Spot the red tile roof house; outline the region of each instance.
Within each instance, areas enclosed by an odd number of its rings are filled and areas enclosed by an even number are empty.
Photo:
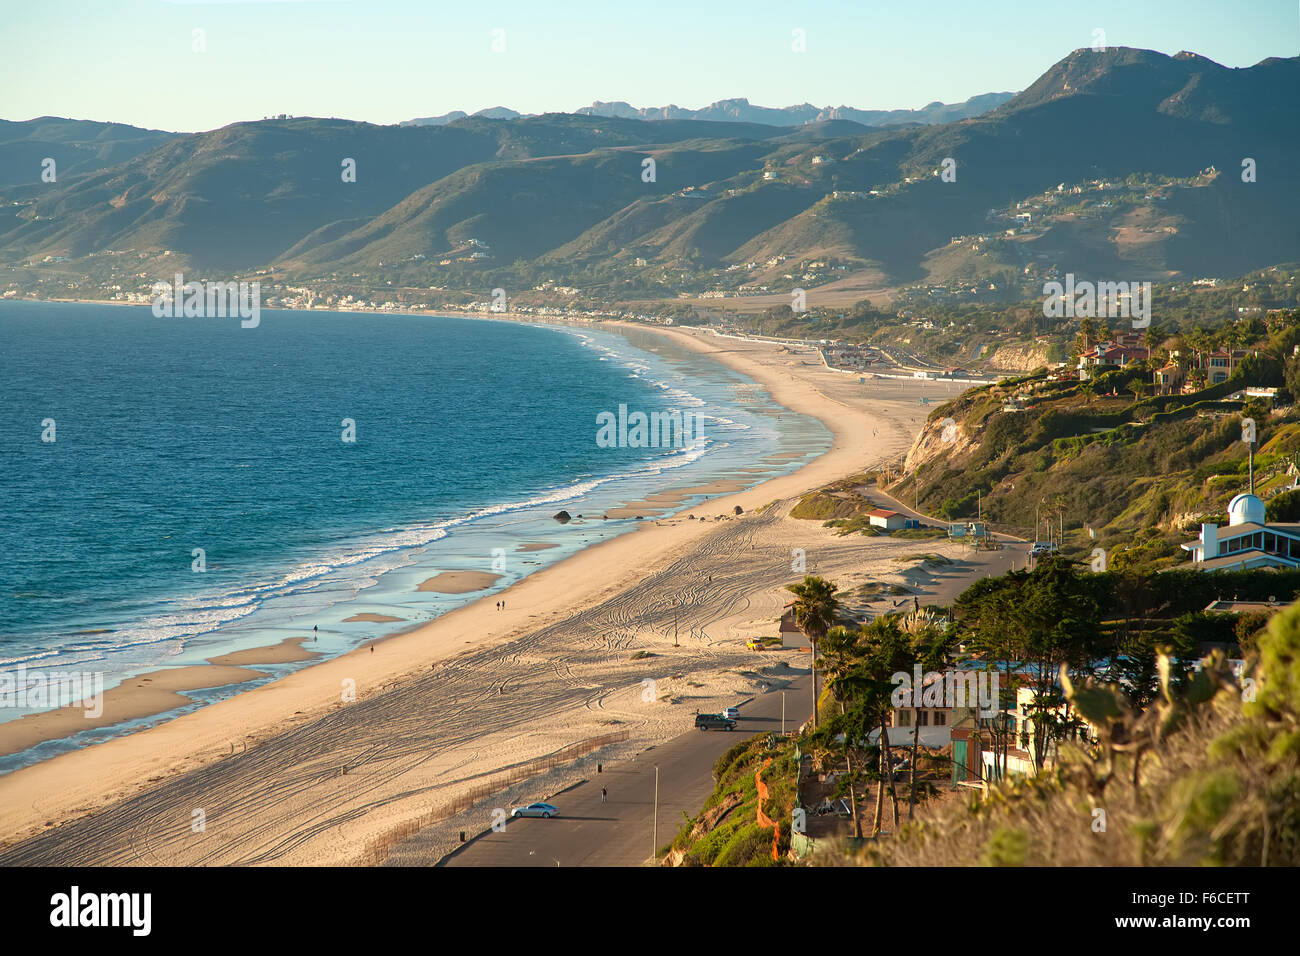
[[[1102,343],[1087,350],[1080,355],[1078,365],[1079,381],[1086,381],[1093,375],[1115,368],[1119,368],[1137,361],[1146,361],[1150,352],[1144,347],[1129,345],[1119,345],[1112,343]]]

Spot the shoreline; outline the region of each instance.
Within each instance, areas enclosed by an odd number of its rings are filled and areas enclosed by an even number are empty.
[[[733,348],[724,348],[706,336],[674,328],[624,323],[603,323],[667,337],[751,377],[785,408],[819,419],[833,435],[827,451],[789,474],[774,477],[748,490],[711,499],[664,522],[648,521],[624,534],[590,546],[517,582],[505,591],[510,609],[500,613],[480,599],[445,615],[137,733],[128,734],[17,770],[0,779],[0,839],[8,844],[40,832],[48,826],[80,817],[142,790],[151,774],[172,778],[228,756],[237,741],[247,746],[340,709],[339,683],[352,681],[360,699],[409,683],[410,679],[471,653],[494,647],[566,620],[575,608],[590,607],[634,586],[677,552],[695,547],[724,521],[738,520],[727,514],[738,504],[747,517],[770,502],[787,499],[861,471],[911,442],[906,426],[831,397],[778,363],[795,364],[786,356],[767,356],[766,363]],[[888,441],[875,441],[872,432],[881,425],[892,433]]]
[[[105,715],[90,722],[81,716],[82,707],[75,705],[30,714],[0,723],[0,758],[14,757],[42,744],[68,741],[83,732],[157,718],[164,722],[179,719],[187,708],[214,706],[185,692],[235,687],[233,698],[255,689],[238,686],[273,676],[243,665],[302,663],[325,655],[299,649],[281,658],[275,649],[312,640],[312,633],[304,631],[304,636],[287,638],[276,645],[255,646],[182,665],[154,667],[131,673],[103,693]],[[604,508],[599,520],[645,519],[645,524],[684,517],[692,512],[681,508],[689,497],[702,497],[701,507],[721,497],[742,493],[751,478],[746,472],[768,473],[768,469],[736,468],[725,477],[706,480],[697,477],[683,484],[669,480],[662,488],[640,497],[628,497],[619,506]],[[455,314],[422,310],[402,310],[399,314],[538,325],[578,325],[618,333],[630,347],[637,348],[623,332],[664,332],[667,327],[595,320],[579,322],[515,312]],[[416,631],[487,597],[486,593],[427,622],[381,613],[361,612],[342,619],[342,623],[394,625],[345,651],[308,665],[315,666]],[[502,575],[449,569],[433,574],[415,586],[414,591],[448,597],[469,596],[490,589]],[[517,547],[517,553],[528,554],[557,548],[560,544],[528,541]],[[110,304],[146,307],[138,303],[72,299],[31,300],[91,305]],[[54,754],[0,774],[0,779],[66,754]],[[85,746],[108,742],[116,736],[132,736],[154,727],[124,728],[114,735]],[[665,336],[696,352],[709,351],[693,345],[693,336]],[[605,541],[584,545],[557,563],[565,562]],[[635,533],[643,528],[632,526],[614,534],[615,539]],[[801,458],[803,453],[777,453],[767,458]],[[345,315],[353,310],[285,310],[289,312],[319,311]],[[168,694],[154,693],[158,686],[168,687]],[[364,592],[353,602],[365,606]],[[547,568],[539,568],[526,576],[534,576]],[[509,587],[496,596],[506,597]],[[763,481],[747,490],[761,488]],[[368,315],[371,310],[352,313]]]

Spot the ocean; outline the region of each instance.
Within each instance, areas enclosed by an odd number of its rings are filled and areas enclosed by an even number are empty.
[[[242,328],[236,318],[155,319],[148,307],[0,301],[0,489],[6,509],[0,532],[0,669],[102,673],[106,689],[145,671],[198,664],[217,655],[320,632],[309,648],[329,657],[434,618],[636,524],[636,517],[601,519],[601,514],[657,492],[739,477],[748,485],[788,472],[829,448],[830,435],[821,423],[785,409],[747,377],[648,332],[405,314],[264,311],[257,328]],[[681,447],[611,447],[597,441],[597,418],[622,406],[645,413],[690,412],[702,423],[703,438]],[[255,685],[193,691],[194,704],[143,722],[90,731],[0,759],[0,772],[188,710]],[[416,590],[420,581],[457,569],[502,575],[488,590],[459,596]],[[273,679],[303,664],[259,665]],[[346,620],[359,614],[400,618],[396,624]],[[0,708],[0,721],[18,718],[34,708]],[[576,517],[565,525],[552,517],[563,508]]]

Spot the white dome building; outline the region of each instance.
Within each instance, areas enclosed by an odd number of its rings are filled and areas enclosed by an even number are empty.
[[[1282,568],[1300,568],[1300,524],[1268,524],[1266,516],[1266,507],[1262,499],[1250,492],[1234,496],[1228,506],[1228,526],[1206,523],[1202,525],[1199,540],[1181,546],[1191,553],[1196,567],[1204,571]]]
[[[1247,493],[1236,495],[1228,504],[1229,526],[1235,526],[1247,523],[1262,525],[1266,523],[1266,508],[1264,502],[1257,496]]]

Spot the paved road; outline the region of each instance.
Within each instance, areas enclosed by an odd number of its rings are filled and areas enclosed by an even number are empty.
[[[1001,575],[1012,569],[1024,569],[1028,560],[1029,543],[1009,535],[996,534],[995,538],[1003,544],[1000,551],[969,551],[959,559],[963,563],[949,570],[936,570],[932,572],[936,580],[925,599],[925,603],[948,606],[978,578]],[[863,491],[868,499],[881,506],[918,520],[925,526],[948,528],[948,522],[921,513],[873,486]],[[924,551],[925,540],[918,540],[918,551]]]
[[[533,818],[511,821],[502,833],[487,831],[438,864],[454,866],[635,866],[647,862],[652,854],[655,768],[659,768],[658,847],[668,844],[686,816],[696,815],[713,789],[712,768],[718,757],[735,743],[755,733],[781,729],[781,692],[770,692],[740,706],[741,718],[735,732],[690,732],[643,753],[637,759],[609,765],[601,773],[549,800],[559,806],[562,816],[548,820]],[[977,578],[1001,573],[1026,563],[1028,544],[1003,535],[1003,550],[972,552],[949,570],[936,570],[925,603],[948,605]],[[794,730],[811,712],[809,671],[798,671],[785,692],[786,730]],[[873,488],[872,500],[931,524],[937,523]],[[600,787],[608,788],[608,803],[600,804]]]
[[[637,866],[652,858],[656,765],[659,778],[658,846],[669,844],[683,821],[683,814],[694,817],[713,790],[712,768],[718,757],[732,746],[754,734],[781,730],[782,692],[774,689],[740,705],[740,719],[734,732],[711,731],[686,733],[641,754],[633,760],[607,765],[602,772],[549,800],[560,808],[561,816],[551,819],[529,818],[510,821],[503,832],[487,831],[438,864],[452,866]],[[786,730],[794,730],[812,712],[809,673],[805,664],[803,669],[790,668],[793,680],[785,689]],[[608,802],[601,804],[601,786],[608,789]]]

